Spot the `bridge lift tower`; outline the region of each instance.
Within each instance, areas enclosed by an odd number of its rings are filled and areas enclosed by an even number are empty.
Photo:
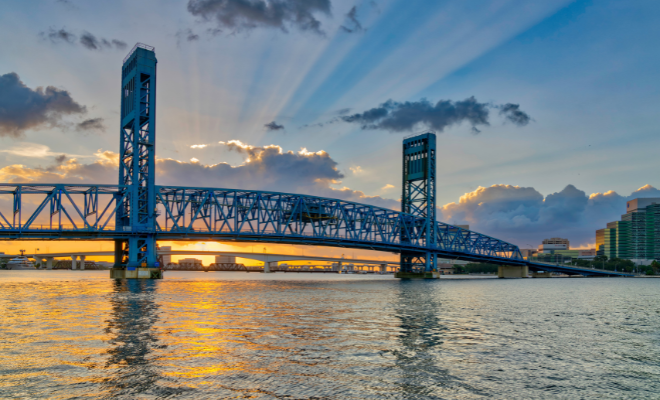
[[[115,268],[134,271],[138,268],[157,268],[156,239],[156,209],[155,164],[156,82],[156,71],[157,61],[153,47],[138,43],[123,61],[122,72],[121,111],[119,169],[119,185],[126,185],[128,193],[117,212],[116,221],[117,229],[127,233],[127,240],[115,240]]]
[[[426,239],[427,246],[435,246],[437,238],[436,207],[436,135],[430,132],[405,138],[403,142],[403,175],[401,205],[401,211],[422,218],[420,225],[414,228]],[[425,277],[432,277],[437,274],[437,254],[430,252],[412,252],[402,251],[400,257],[400,276],[403,277],[421,274]],[[403,233],[400,240],[404,243],[408,240]]]

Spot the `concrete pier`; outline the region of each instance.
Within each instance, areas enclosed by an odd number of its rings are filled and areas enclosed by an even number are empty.
[[[74,255],[71,256],[72,262],[72,263],[71,269],[76,271],[78,262],[77,260],[78,256]]]
[[[406,279],[440,279],[440,273],[436,271],[416,273],[412,272],[404,272],[400,271],[395,274],[395,278]]]
[[[110,278],[113,279],[163,279],[163,271],[159,268],[135,268],[131,270],[119,268],[112,268],[110,271]]]
[[[519,278],[528,278],[528,266],[515,266],[501,265],[498,269],[498,278],[508,278],[512,279]]]

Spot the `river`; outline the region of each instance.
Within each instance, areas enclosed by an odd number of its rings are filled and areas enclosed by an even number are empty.
[[[301,399],[449,399],[660,398],[660,279],[624,278],[566,278],[511,280],[488,279],[399,281],[387,276],[178,272],[169,272],[162,281],[111,281],[107,271],[0,271],[0,398],[72,398]]]

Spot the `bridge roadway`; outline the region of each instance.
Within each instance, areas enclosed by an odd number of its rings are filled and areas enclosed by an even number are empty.
[[[383,264],[399,266],[399,262],[395,261],[360,259],[350,259],[330,257],[316,256],[293,255],[287,254],[265,253],[219,251],[179,250],[171,250],[167,251],[159,250],[157,255],[173,255],[177,256],[184,255],[211,256],[217,256],[221,255],[228,256],[232,256],[266,262],[298,261],[302,260],[332,262],[371,264],[381,265]],[[94,252],[78,252],[56,253],[42,253],[24,254],[28,257],[37,259],[60,258],[69,258],[73,256],[97,257],[102,256],[114,256],[114,252],[110,251],[96,251]],[[11,258],[16,257],[18,255],[0,254],[0,258]]]
[[[400,262],[394,261],[375,260],[365,259],[351,259],[315,256],[293,255],[287,254],[265,253],[218,251],[180,250],[173,250],[165,251],[159,250],[158,255],[182,255],[215,256],[219,255],[232,256],[266,262],[299,261],[317,261],[351,263],[400,266]],[[624,272],[619,272],[578,267],[564,264],[562,265],[526,261],[525,265],[527,265],[530,271],[540,272],[539,271],[562,273],[568,275],[627,277],[631,277],[635,275]],[[114,256],[114,252],[108,251],[99,251],[95,252],[42,253],[30,254],[26,254],[26,256],[37,259],[70,258],[74,256],[78,257],[83,256],[87,257]],[[18,255],[0,254],[0,258],[12,258]]]

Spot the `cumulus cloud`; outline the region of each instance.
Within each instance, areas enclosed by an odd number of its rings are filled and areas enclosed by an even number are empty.
[[[65,115],[86,113],[86,108],[75,101],[68,91],[50,86],[45,88],[39,87],[33,90],[27,87],[20,79],[16,73],[9,73],[0,76],[0,136],[20,137],[26,130],[36,128],[45,125],[56,125]]]
[[[275,120],[264,125],[267,131],[273,131],[284,130],[284,126],[276,123]]]
[[[350,123],[360,124],[363,129],[379,129],[394,132],[412,131],[424,127],[441,132],[448,127],[466,122],[472,126],[472,132],[476,134],[481,132],[476,126],[489,126],[490,108],[498,108],[508,121],[520,126],[526,125],[531,118],[521,110],[518,105],[510,103],[502,106],[478,102],[473,96],[461,101],[441,100],[434,104],[425,98],[415,102],[397,102],[389,100],[377,107],[358,113],[339,117],[339,120]]]
[[[619,220],[626,210],[626,201],[640,197],[660,197],[660,191],[649,185],[644,186],[628,196],[622,196],[612,191],[588,195],[572,185],[566,186],[562,191],[545,196],[533,188],[507,185],[494,185],[490,187],[481,187],[461,197],[458,203],[450,203],[441,207],[438,218],[446,222],[456,224],[470,224],[471,229],[502,239],[511,241],[523,247],[529,247],[528,244],[537,245],[545,238],[558,236],[568,238],[575,245],[593,243],[595,239],[595,231],[605,227],[607,222]]]
[[[157,183],[164,185],[205,186],[276,191],[307,194],[367,203],[392,208],[399,208],[397,201],[369,195],[346,187],[339,189],[331,187],[340,183],[344,176],[339,170],[337,164],[326,151],[310,151],[304,148],[296,152],[286,151],[277,145],[253,146],[233,139],[232,141],[218,143],[228,150],[243,154],[245,162],[235,167],[225,163],[207,165],[200,162],[184,162],[171,159],[159,159],[157,163]]]
[[[322,35],[321,23],[317,18],[318,14],[330,15],[331,4],[329,0],[188,0],[187,11],[206,22],[214,22],[217,26],[216,31],[220,32],[226,29],[233,31],[244,31],[259,28],[273,28],[288,32],[289,26],[302,31],[310,31]]]
[[[278,145],[254,146],[235,140],[218,144],[227,150],[238,152],[244,156],[244,161],[241,165],[233,166],[226,163],[207,165],[194,158],[188,162],[169,159],[156,159],[156,180],[159,185],[194,186],[263,190],[307,194],[372,204],[390,208],[399,208],[398,201],[383,198],[379,196],[369,196],[362,192],[345,187],[338,189],[332,186],[339,184],[344,176],[339,170],[337,163],[324,151],[310,151],[304,148],[297,151],[285,151]],[[75,182],[80,183],[116,183],[119,159],[118,153],[99,150],[94,154],[91,163],[82,163],[72,155],[62,155],[51,152],[47,145],[37,150],[45,156],[53,157],[55,162],[47,167],[29,167],[20,164],[10,165],[0,169],[0,181],[15,183]]]
[[[343,25],[340,27],[344,32],[349,33],[353,33],[360,32],[364,30],[363,26],[357,18],[357,7],[354,5],[346,15],[348,22],[349,27]]]
[[[122,50],[126,49],[127,45],[125,42],[117,39],[112,39],[98,38],[94,35],[86,31],[83,31],[78,42],[85,48],[89,50],[94,50],[113,49]],[[40,37],[49,41],[54,44],[65,42],[65,43],[74,44],[79,37],[75,33],[64,28],[56,29],[51,27],[48,31],[43,31],[39,33]]]
[[[104,118],[94,118],[92,119],[87,119],[81,122],[76,125],[76,130],[80,132],[84,132],[95,131],[101,132],[105,131]]]
[[[107,151],[103,153],[100,149],[94,156],[94,161],[86,164],[81,163],[75,158],[70,158],[65,155],[56,156],[54,164],[46,167],[30,167],[20,164],[14,164],[0,168],[0,181],[11,183],[49,183],[112,184],[117,182],[118,154]]]

